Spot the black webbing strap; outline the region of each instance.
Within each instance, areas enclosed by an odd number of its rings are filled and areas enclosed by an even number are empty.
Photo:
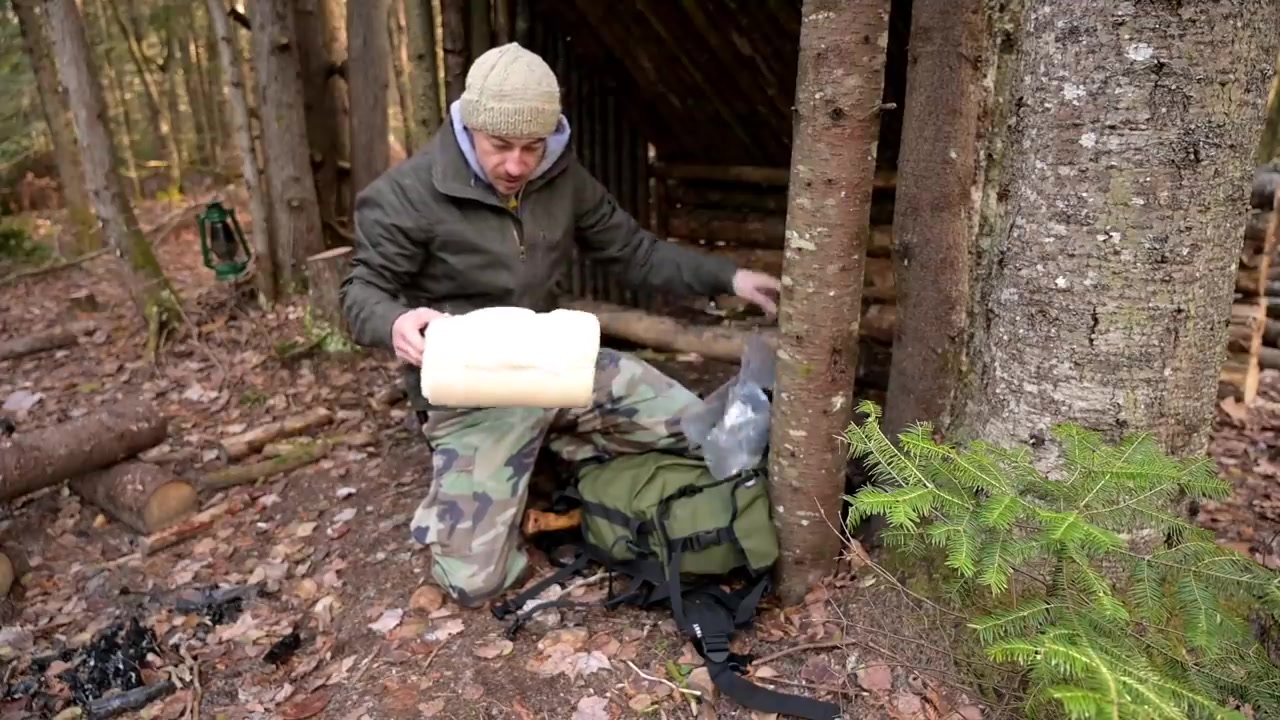
[[[705,660],[712,682],[723,694],[744,707],[758,711],[815,720],[833,720],[842,716],[838,705],[797,695],[784,693],[756,685],[741,676],[751,661],[751,657],[734,654],[729,649],[738,613],[736,608],[725,607],[717,596],[708,593],[694,592],[684,598],[684,615],[688,625],[681,625],[682,630],[694,640],[694,646]],[[756,593],[754,588],[744,599],[744,604]]]

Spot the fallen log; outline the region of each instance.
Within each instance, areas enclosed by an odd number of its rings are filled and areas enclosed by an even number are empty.
[[[1264,332],[1263,345],[1275,348],[1280,348],[1280,321],[1268,318],[1264,327]]]
[[[7,596],[15,583],[23,577],[29,571],[30,567],[26,554],[16,546],[5,545],[0,547],[0,598]]]
[[[107,467],[164,442],[168,429],[168,417],[144,403],[129,402],[119,404],[58,425],[0,438],[0,501],[9,500],[71,478]]]
[[[206,475],[200,484],[202,490],[213,491],[250,483],[281,473],[290,471],[317,461],[326,456],[332,448],[332,444],[324,440],[318,440],[307,444],[301,445],[282,455],[248,465],[228,467]]]
[[[705,241],[711,243],[723,243],[734,246],[782,250],[785,228],[785,216],[754,213],[735,213],[705,209],[670,209],[666,219],[665,237],[690,242]],[[867,256],[872,257],[889,257],[892,250],[892,226],[885,224],[872,224],[867,241]]]
[[[26,356],[70,346],[78,342],[78,335],[71,330],[65,329],[58,330],[20,337],[0,343],[0,361],[22,358]]]
[[[1259,210],[1269,210],[1273,209],[1275,193],[1280,186],[1280,173],[1276,163],[1269,163],[1256,169],[1251,189],[1250,206]]]
[[[136,460],[132,460],[72,479],[69,485],[76,494],[117,521],[142,534],[151,534],[171,525],[195,512],[199,504],[197,491],[191,484],[177,478],[171,472],[156,465]]]
[[[599,301],[578,299],[565,302],[564,307],[594,313],[599,320],[602,334],[658,350],[681,353],[695,353],[705,358],[733,362],[740,361],[747,336],[757,332],[772,346],[776,346],[777,326],[762,326],[748,328],[719,325],[693,325],[671,317]],[[864,305],[859,330],[860,338],[892,343],[896,323],[896,305],[873,303]]]
[[[188,517],[177,523],[140,539],[138,550],[141,555],[150,555],[177,544],[206,530],[222,517],[240,512],[243,508],[242,502],[237,499],[219,503]]]
[[[321,439],[330,444],[331,448],[346,447],[367,447],[377,443],[377,437],[372,433],[364,431],[353,432],[327,436]],[[296,440],[284,440],[271,443],[265,446],[260,454],[267,458],[275,458],[288,455],[302,447],[317,442],[312,439],[298,439]]]
[[[1280,370],[1280,348],[1270,347],[1263,346],[1259,352],[1259,367],[1263,369],[1273,369]]]
[[[727,165],[704,165],[656,162],[651,165],[652,172],[655,177],[662,178],[740,183],[779,187],[786,187],[789,182],[790,167]],[[896,185],[896,173],[893,169],[880,168],[875,171],[873,189],[893,189]]]
[[[224,439],[220,444],[219,454],[226,463],[256,454],[270,442],[284,438],[302,434],[331,423],[335,417],[332,412],[322,407],[316,407],[300,413],[263,425]]]

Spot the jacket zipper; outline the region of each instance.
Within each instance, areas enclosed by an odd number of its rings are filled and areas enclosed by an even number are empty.
[[[526,247],[520,232],[520,212],[524,188],[522,186],[516,197],[516,207],[512,212],[513,217],[512,224],[513,234],[520,254],[520,258],[522,263],[526,260]]]

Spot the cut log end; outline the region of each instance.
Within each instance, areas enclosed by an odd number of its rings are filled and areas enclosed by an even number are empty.
[[[194,512],[199,504],[198,493],[194,486],[186,482],[174,481],[160,487],[151,496],[142,512],[142,516],[147,528],[152,532],[168,527]]]
[[[141,534],[154,533],[179,521],[198,509],[198,493],[191,484],[179,479],[168,470],[157,465],[136,460],[131,460],[100,471],[72,479],[70,486],[73,491],[117,521]]]

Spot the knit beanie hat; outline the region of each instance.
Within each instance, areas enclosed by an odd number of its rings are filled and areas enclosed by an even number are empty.
[[[555,131],[561,114],[560,91],[555,74],[546,62],[536,54],[513,42],[486,51],[474,61],[466,76],[465,87],[460,99],[463,123],[468,128],[499,137],[520,138],[548,137]]]

